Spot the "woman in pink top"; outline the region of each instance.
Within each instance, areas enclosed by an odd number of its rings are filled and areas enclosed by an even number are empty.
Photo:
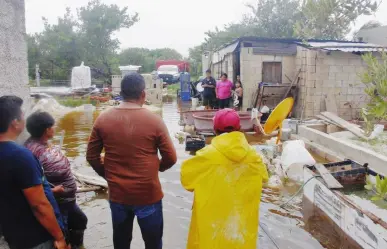
[[[223,73],[221,77],[221,81],[217,82],[216,89],[216,94],[217,98],[219,101],[219,108],[222,109],[227,108],[229,105],[231,95],[233,86],[233,84],[232,82],[228,80],[228,75],[225,73]]]

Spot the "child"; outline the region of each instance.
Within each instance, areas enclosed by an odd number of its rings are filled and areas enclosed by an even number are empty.
[[[259,212],[259,206],[262,188],[262,183],[268,181],[268,174],[260,156],[256,152],[248,143],[243,133],[239,132],[241,127],[239,114],[231,109],[224,109],[217,112],[214,118],[214,129],[217,135],[212,141],[210,145],[197,152],[196,156],[183,162],[181,172],[181,182],[185,189],[194,193],[194,199],[193,210],[187,248],[194,249],[227,248],[255,249],[258,234]]]
[[[238,105],[237,107],[239,111],[242,107],[243,93],[243,89],[240,81],[237,81],[235,87],[236,85],[235,91],[237,95],[238,99]]]
[[[84,234],[87,224],[87,217],[81,210],[76,203],[76,194],[77,186],[70,167],[70,163],[58,148],[50,146],[48,141],[53,138],[55,132],[54,128],[55,120],[48,112],[39,112],[39,111],[30,115],[27,120],[27,129],[31,136],[26,142],[25,145],[35,156],[41,163],[44,169],[44,173],[49,183],[51,183],[53,187],[52,191],[55,195],[65,224],[65,228],[68,234],[72,249],[82,247]]]

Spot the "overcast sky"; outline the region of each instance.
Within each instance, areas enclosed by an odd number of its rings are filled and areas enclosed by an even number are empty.
[[[242,16],[247,10],[245,4],[251,2],[255,2],[258,0],[102,0],[102,2],[109,4],[113,3],[123,7],[128,5],[130,13],[139,12],[140,21],[130,28],[121,30],[117,35],[121,42],[121,48],[133,47],[160,48],[167,47],[174,48],[184,55],[188,55],[188,48],[192,47],[201,43],[205,38],[204,32],[217,26],[222,28],[224,24],[241,20]],[[25,0],[26,4],[26,25],[28,33],[40,32],[43,28],[43,23],[41,17],[47,17],[50,23],[55,23],[58,16],[63,16],[66,7],[71,7],[75,14],[76,8],[86,5],[89,0]],[[367,17],[362,17],[357,21],[356,26],[359,27],[368,20],[376,19],[387,25],[387,0],[384,0],[375,16]]]

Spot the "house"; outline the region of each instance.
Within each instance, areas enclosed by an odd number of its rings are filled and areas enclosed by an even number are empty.
[[[367,42],[387,46],[387,26],[380,26],[382,27],[377,27],[373,28],[360,30],[357,35],[357,37],[358,41],[363,42]]]
[[[229,75],[230,80],[236,80],[237,75],[240,75],[244,90],[243,108],[258,107],[257,100],[261,103],[273,108],[283,97],[294,79],[297,86],[296,103],[293,109],[293,117],[312,117],[326,110],[326,102],[336,107],[338,115],[346,119],[352,119],[357,118],[361,109],[367,102],[367,97],[364,91],[364,86],[360,81],[358,75],[364,68],[364,63],[361,57],[362,53],[373,52],[376,56],[383,46],[358,42],[319,40],[312,40],[304,41],[296,39],[274,39],[254,37],[242,37],[214,51],[210,52],[208,64],[213,73],[214,77],[219,77],[224,72]],[[274,86],[267,89],[264,94],[259,95],[262,85]],[[275,95],[277,99],[271,103]]]

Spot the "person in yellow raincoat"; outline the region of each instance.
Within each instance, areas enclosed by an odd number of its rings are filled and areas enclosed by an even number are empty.
[[[181,182],[185,189],[194,192],[194,202],[187,248],[192,249],[256,249],[259,221],[259,208],[262,188],[262,184],[268,180],[267,170],[261,158],[249,144],[243,133],[239,132],[240,128],[240,119],[238,113],[230,109],[225,109],[217,112],[214,118],[214,130],[218,136],[213,139],[210,145],[197,152],[196,156],[183,162],[181,172]]]

